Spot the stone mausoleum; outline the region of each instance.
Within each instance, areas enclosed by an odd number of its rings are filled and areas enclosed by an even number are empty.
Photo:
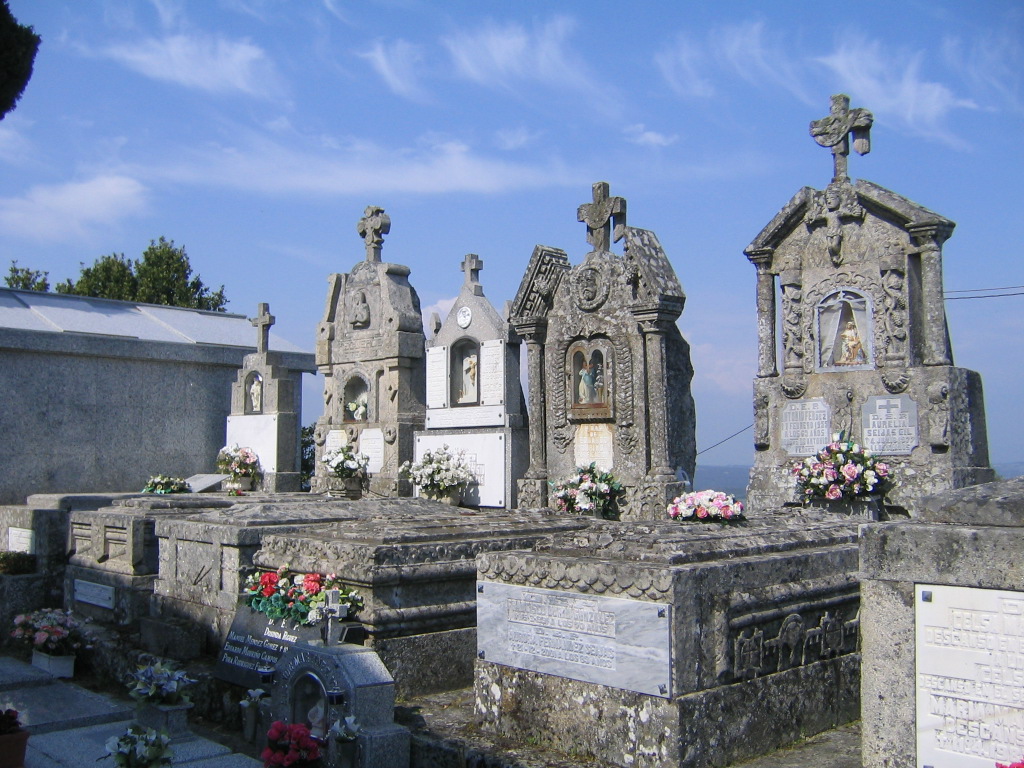
[[[977,372],[954,366],[943,301],[942,245],[952,234],[954,222],[870,181],[849,179],[847,168],[851,134],[855,152],[867,154],[872,116],[866,109],[850,109],[848,96],[836,95],[829,116],[811,123],[811,135],[819,145],[832,148],[834,176],[825,190],[802,187],[744,251],[757,270],[758,370],[754,385],[755,459],[747,495],[751,508],[768,508],[796,500],[796,486],[789,470],[793,462],[816,453],[840,432],[888,460],[898,481],[886,501],[913,514],[919,497],[995,479],[989,463],[981,377]]]

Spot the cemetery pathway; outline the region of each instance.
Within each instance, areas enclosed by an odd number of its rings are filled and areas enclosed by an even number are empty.
[[[48,673],[12,658],[0,656],[0,709],[13,708],[19,712],[22,725],[31,732],[24,768],[95,768],[113,763],[101,760],[106,755],[105,742],[112,736],[120,735],[131,725],[134,709],[132,704],[56,679]],[[174,765],[190,768],[262,768],[262,762],[234,752],[224,745],[194,735],[186,741],[172,743]]]

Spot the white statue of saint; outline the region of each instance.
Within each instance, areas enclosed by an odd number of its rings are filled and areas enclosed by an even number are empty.
[[[476,354],[470,354],[465,357],[463,361],[462,372],[462,385],[458,402],[463,403],[472,403],[477,401],[477,367],[478,363]]]

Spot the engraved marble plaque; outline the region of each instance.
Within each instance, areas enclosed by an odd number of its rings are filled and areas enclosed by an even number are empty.
[[[791,456],[807,457],[816,453],[831,441],[831,415],[829,405],[821,397],[787,402],[781,412],[781,447]]]
[[[507,465],[505,447],[505,434],[500,432],[451,435],[416,435],[414,459],[419,462],[426,450],[437,450],[446,445],[453,451],[463,451],[467,463],[473,472],[474,480],[463,492],[463,500],[467,506],[504,507],[506,503],[505,494],[505,485]]]
[[[504,426],[505,420],[505,414],[503,406],[476,406],[448,409],[426,409],[426,429],[442,429],[483,426]]]
[[[484,661],[666,698],[671,698],[671,607],[666,604],[490,582],[477,582],[477,621],[478,655]]]
[[[1024,592],[921,584],[915,585],[917,766],[937,768],[992,768],[996,761],[1008,764],[1024,756]]]
[[[919,442],[917,405],[909,395],[881,396],[868,397],[862,408],[862,445],[877,454],[904,455],[910,454]]]
[[[488,406],[499,406],[504,403],[505,383],[505,342],[501,340],[482,341],[480,349],[480,404]]]
[[[614,432],[612,424],[602,423],[594,424],[581,424],[577,426],[574,444],[574,455],[577,466],[587,466],[591,463],[595,463],[600,470],[609,471],[613,469],[614,457]]]
[[[324,453],[338,449],[348,444],[347,433],[343,430],[334,429],[328,431],[325,437],[324,448]]]
[[[384,439],[382,430],[378,428],[362,430],[359,437],[359,451],[364,454],[370,459],[367,468],[368,473],[373,474],[380,472],[383,466],[384,456]]]
[[[13,552],[21,552],[31,554],[35,554],[35,545],[34,532],[30,529],[11,526],[8,529],[8,543],[7,550]]]
[[[448,404],[447,346],[436,346],[426,349],[426,402],[427,408],[447,408]]]
[[[114,587],[84,580],[79,579],[75,579],[74,584],[74,599],[78,602],[86,603],[109,609],[113,609],[114,605]]]

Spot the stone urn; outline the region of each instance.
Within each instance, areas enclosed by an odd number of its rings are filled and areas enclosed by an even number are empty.
[[[164,704],[148,702],[139,702],[136,708],[135,721],[139,726],[151,728],[157,731],[165,730],[172,739],[178,739],[189,734],[188,712],[194,705],[190,702],[183,702],[175,704]]]
[[[461,490],[458,486],[444,491],[432,491],[421,490],[421,496],[427,499],[454,506],[459,506],[461,502]]]
[[[224,490],[250,491],[253,489],[254,479],[252,476],[240,476],[242,477],[233,478],[223,481],[222,486]]]
[[[33,666],[48,672],[58,678],[73,678],[76,655],[51,655],[37,650],[33,650],[31,662]]]

